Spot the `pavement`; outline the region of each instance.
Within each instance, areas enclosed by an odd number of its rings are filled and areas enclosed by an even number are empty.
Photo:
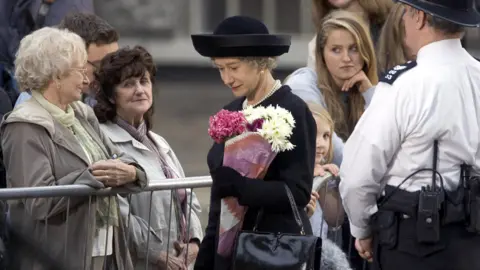
[[[213,68],[189,68],[159,67],[157,74],[157,79],[154,90],[154,120],[153,130],[166,139],[179,159],[187,176],[199,176],[208,175],[208,167],[206,161],[207,153],[213,142],[207,133],[209,116],[213,115],[234,98],[230,89],[222,84],[218,71]],[[201,188],[195,190],[203,209],[201,219],[203,226],[207,225],[210,192],[210,188]],[[276,71],[277,78],[283,80],[290,71]]]

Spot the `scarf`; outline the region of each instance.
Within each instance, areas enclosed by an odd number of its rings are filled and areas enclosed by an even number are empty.
[[[46,110],[50,113],[55,120],[72,132],[75,137],[87,156],[91,164],[98,161],[108,159],[107,155],[86,130],[76,117],[73,108],[68,104],[66,111],[64,111],[55,105],[46,100],[43,95],[36,91],[32,91],[32,97]],[[98,200],[97,203],[96,216],[98,227],[102,227],[108,225],[118,226],[118,207],[117,202],[114,196],[106,196]]]
[[[136,128],[128,123],[128,122],[118,117],[116,119],[116,124],[129,133],[133,138],[141,143],[154,153],[159,164],[164,174],[167,179],[177,178],[179,177],[173,169],[169,166],[167,161],[167,157],[157,146],[154,141],[150,138],[148,134],[148,130],[144,121]],[[184,204],[186,200],[186,189],[177,189],[172,193],[177,221],[179,234],[178,240],[182,242],[186,242],[186,218]]]

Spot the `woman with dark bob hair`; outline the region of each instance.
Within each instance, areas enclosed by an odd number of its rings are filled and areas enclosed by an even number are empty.
[[[144,167],[149,182],[156,180],[160,181],[171,178],[181,178],[185,177],[181,164],[165,139],[152,131],[153,102],[152,87],[155,81],[156,70],[152,57],[144,48],[138,46],[133,48],[124,48],[108,55],[102,60],[99,68],[96,73],[96,77],[99,89],[97,95],[98,102],[94,108],[95,113],[101,124],[101,128],[116,146],[132,156],[138,164]],[[120,198],[120,208],[122,217],[129,223],[128,228],[132,256],[136,261],[135,269],[144,269],[148,262],[150,269],[185,269],[193,267],[203,235],[201,225],[198,216],[201,208],[195,194],[189,189],[182,190],[147,192],[130,195],[132,199]],[[166,217],[165,213],[173,213]],[[187,218],[190,213],[192,218]]]

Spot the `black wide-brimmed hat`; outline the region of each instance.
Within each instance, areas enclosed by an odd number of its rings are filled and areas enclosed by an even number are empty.
[[[291,37],[287,35],[274,35],[270,34],[266,26],[261,21],[245,16],[234,16],[225,19],[220,23],[212,34],[201,34],[191,35],[194,48],[201,55],[207,57],[272,57],[279,56],[288,52],[291,44]]]
[[[480,15],[476,9],[474,0],[397,0],[399,1],[437,17],[438,17],[457,24],[468,27],[478,27],[480,24]]]

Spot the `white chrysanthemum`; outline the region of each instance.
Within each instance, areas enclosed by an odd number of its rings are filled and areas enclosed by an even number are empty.
[[[265,108],[263,107],[258,107],[254,108],[253,106],[248,106],[247,108],[243,110],[244,115],[248,123],[252,123],[254,120],[264,118],[265,112]]]
[[[292,128],[287,124],[285,120],[278,117],[274,117],[269,120],[265,120],[261,128],[257,132],[272,145],[272,151],[277,152],[293,149],[293,145],[288,140],[292,133]]]
[[[265,108],[265,114],[266,114],[265,116],[269,118],[276,116],[278,114],[276,110],[276,108],[271,105],[269,105],[269,106]]]
[[[287,110],[277,105],[276,110],[277,115],[281,118],[285,119],[285,120],[292,128],[295,124],[295,121],[291,113]]]
[[[270,105],[267,107],[260,106],[256,107],[248,106],[243,112],[248,122],[251,123],[257,119],[263,119],[264,121],[261,128],[257,130],[257,133],[270,143],[274,152],[279,152],[291,150],[295,147],[289,140],[293,132],[293,128],[295,127],[295,121],[291,113],[287,110],[279,106],[274,106]]]

